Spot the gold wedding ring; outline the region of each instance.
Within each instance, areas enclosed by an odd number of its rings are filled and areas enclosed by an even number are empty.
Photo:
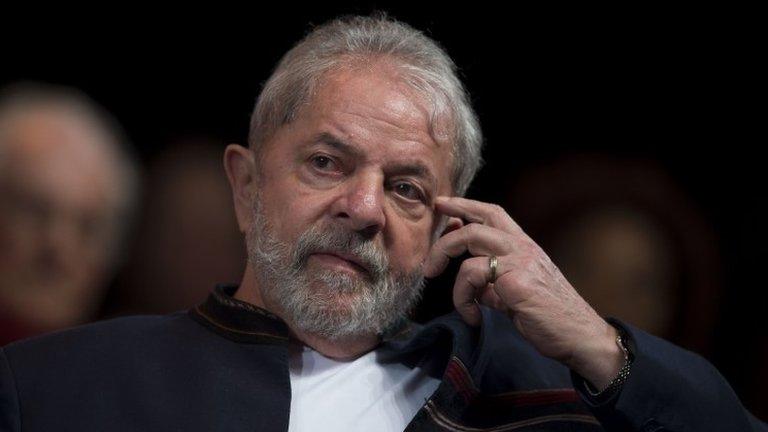
[[[495,255],[491,255],[489,258],[489,272],[488,283],[495,283],[497,278],[498,260],[498,259]]]

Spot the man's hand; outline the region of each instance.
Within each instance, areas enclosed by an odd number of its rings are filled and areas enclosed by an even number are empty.
[[[462,262],[453,291],[453,300],[457,310],[469,325],[479,325],[481,318],[478,302],[507,313],[523,336],[543,355],[559,361],[578,373],[599,389],[605,388],[624,363],[623,354],[616,343],[617,331],[599,316],[579,295],[545,253],[500,206],[457,197],[438,197],[435,204],[437,212],[469,223],[444,235],[433,245],[424,267],[425,276],[434,277],[443,272],[451,257],[457,257],[468,251],[473,257]],[[490,283],[490,256],[497,256],[498,263],[495,283]]]

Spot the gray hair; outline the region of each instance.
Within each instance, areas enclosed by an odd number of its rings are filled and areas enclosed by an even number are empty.
[[[300,108],[310,100],[325,73],[346,66],[365,64],[378,59],[392,60],[394,65],[402,72],[405,82],[431,103],[430,130],[434,138],[436,121],[443,119],[448,120],[449,132],[448,139],[452,142],[453,170],[451,177],[454,193],[463,196],[482,163],[481,150],[483,140],[478,119],[471,106],[468,93],[459,79],[455,64],[439,45],[421,32],[404,23],[391,19],[382,13],[372,17],[355,16],[336,19],[314,29],[301,41],[286,53],[262,89],[251,117],[249,145],[258,156],[258,147],[271,137],[279,127],[294,120]]]

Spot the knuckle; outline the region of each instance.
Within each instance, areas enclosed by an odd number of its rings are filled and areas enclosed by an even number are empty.
[[[477,262],[468,259],[463,262],[460,267],[460,271],[468,281],[481,273],[481,269]]]
[[[510,272],[512,271],[504,273],[497,278],[496,283],[503,286],[514,286],[519,284],[519,279],[518,272]]]
[[[489,222],[495,226],[502,227],[507,225],[506,221],[510,218],[505,208],[497,204],[493,204],[489,216]]]
[[[499,217],[503,216],[507,214],[506,211],[501,205],[497,204],[492,204],[491,207],[491,211],[494,216]]]
[[[459,268],[459,273],[464,274],[465,274],[471,271],[471,265],[469,260],[464,260],[461,264]]]
[[[476,239],[479,234],[480,229],[481,225],[477,223],[472,223],[467,225],[464,238],[464,241],[467,246],[473,244],[473,240]]]

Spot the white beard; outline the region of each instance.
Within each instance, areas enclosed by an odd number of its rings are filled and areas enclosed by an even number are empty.
[[[395,274],[390,270],[387,255],[373,243],[359,233],[337,224],[326,227],[312,227],[301,234],[292,247],[276,238],[272,226],[261,211],[260,198],[256,195],[253,208],[254,220],[247,234],[248,258],[258,280],[261,295],[266,305],[272,308],[295,330],[332,340],[383,334],[388,327],[401,321],[420,298],[424,284],[424,278],[420,268],[408,273]],[[309,255],[319,251],[336,251],[357,256],[368,270],[367,277],[326,269],[310,271],[307,266]]]

